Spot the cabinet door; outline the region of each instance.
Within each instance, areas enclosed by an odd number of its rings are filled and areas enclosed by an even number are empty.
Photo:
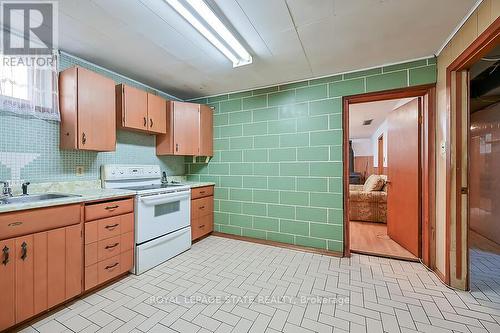
[[[64,301],[65,299],[65,283],[66,277],[65,260],[66,256],[65,249],[66,251],[65,242],[65,228],[52,230],[47,232],[48,241],[47,243],[48,265],[47,269],[48,283],[48,307],[50,308]]]
[[[151,133],[165,134],[167,126],[166,104],[166,100],[158,96],[148,93],[147,97],[148,129]]]
[[[15,324],[15,242],[12,238],[6,240],[0,241],[0,286],[2,286],[2,292],[0,292],[0,332]]]
[[[174,129],[174,154],[177,155],[193,155],[191,156],[199,155],[199,104],[183,102],[174,102],[174,113],[173,111],[174,121],[173,125]]]
[[[200,124],[199,129],[200,127],[199,133],[200,137],[199,148],[199,154],[197,155],[204,156],[213,156],[213,110],[209,106],[205,105],[200,105]]]
[[[125,85],[122,85],[122,99],[123,97],[122,114],[123,119],[122,123],[123,127],[133,129],[141,130],[145,131],[148,130],[147,107],[147,93],[143,91],[136,88]]]
[[[174,101],[168,101],[166,111],[166,134],[156,135],[156,155],[174,155],[174,147],[173,124],[173,117]]]
[[[82,290],[82,282],[83,250],[83,237],[82,228],[80,224],[71,226],[65,228],[66,243],[65,245],[66,259],[65,265],[66,269],[65,273],[66,277],[66,282],[65,299],[70,299],[80,294]]]
[[[48,294],[48,280],[47,273],[48,255],[47,232],[42,232],[34,234],[34,308],[34,313],[35,315],[48,309],[48,302],[47,298]]]
[[[116,144],[115,89],[114,81],[91,71],[78,67],[78,148],[83,150],[102,151],[114,151]]]
[[[15,239],[15,309],[16,324],[33,316],[34,314],[34,235],[28,235]]]

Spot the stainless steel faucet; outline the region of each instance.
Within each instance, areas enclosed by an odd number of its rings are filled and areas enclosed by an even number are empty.
[[[12,188],[10,186],[8,181],[0,181],[0,183],[3,183],[2,194],[3,197],[12,197]]]

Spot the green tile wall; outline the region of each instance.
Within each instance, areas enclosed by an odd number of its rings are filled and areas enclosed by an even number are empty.
[[[342,96],[436,82],[436,68],[434,58],[401,64],[249,91],[227,94],[194,100],[201,103],[208,103],[215,108],[214,129],[215,155],[207,165],[200,159],[194,164],[191,158],[186,158],[186,171],[190,180],[215,181],[215,230],[221,232],[342,252],[343,244],[342,142]]]
[[[41,156],[21,170],[21,179],[33,182],[89,180],[99,179],[99,169],[102,164],[112,163],[159,164],[169,175],[183,175],[185,170],[183,157],[157,157],[155,153],[155,136],[127,131],[117,131],[117,151],[103,153],[59,150],[59,123],[55,122],[14,116],[0,111],[0,152],[23,152],[40,154]],[[126,83],[159,95],[167,99],[176,99],[163,92],[151,89],[75,58],[62,54],[59,60],[59,69],[63,70],[76,65],[82,66],[112,78],[118,83]],[[0,163],[0,180],[11,180],[11,171]],[[76,165],[85,167],[85,173],[81,176],[75,176]]]

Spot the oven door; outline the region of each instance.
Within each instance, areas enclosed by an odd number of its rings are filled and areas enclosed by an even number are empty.
[[[140,244],[183,228],[190,226],[190,191],[184,191],[180,192],[162,193],[151,195],[137,196],[136,243]]]

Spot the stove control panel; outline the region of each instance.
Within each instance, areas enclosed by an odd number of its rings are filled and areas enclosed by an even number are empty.
[[[101,180],[105,181],[112,180],[124,180],[147,179],[152,179],[161,178],[161,171],[159,165],[123,165],[110,164],[106,165],[101,165]]]

